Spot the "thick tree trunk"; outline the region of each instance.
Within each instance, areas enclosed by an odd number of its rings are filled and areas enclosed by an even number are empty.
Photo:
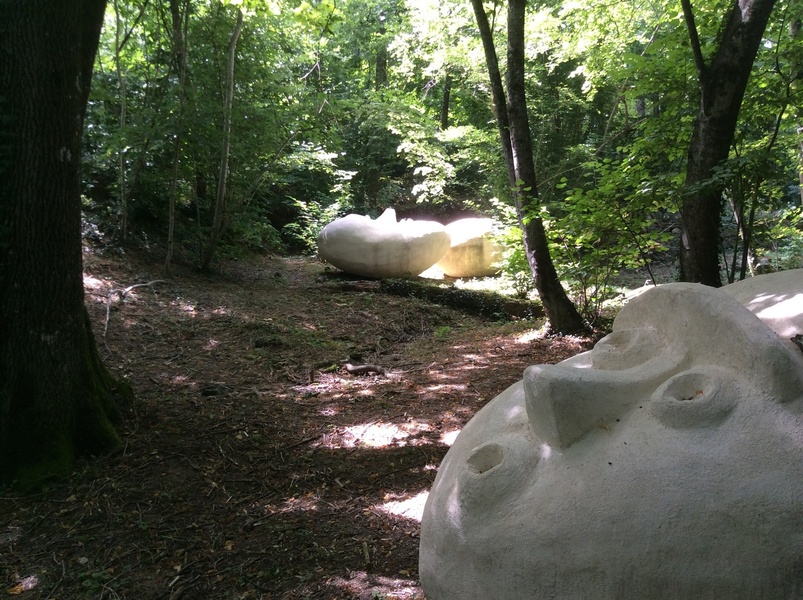
[[[728,158],[736,127],[739,112],[751,69],[773,7],[776,0],[742,0],[734,2],[718,50],[708,65],[703,58],[694,20],[690,0],[682,0],[683,7],[699,77],[700,107],[690,144],[682,205],[681,280],[697,282],[716,287],[721,285],[719,257],[720,223],[722,208],[722,188],[708,183],[716,167]]]
[[[109,451],[120,442],[112,423],[120,416],[115,400],[122,393],[131,393],[116,382],[100,361],[83,299],[79,163],[82,124],[106,0],[8,0],[0,3],[0,78],[5,88],[0,103],[0,248],[0,464],[0,481],[15,481],[23,488],[39,485],[46,477],[68,473],[76,455]]]
[[[561,284],[550,255],[546,233],[542,220],[538,215],[537,185],[525,93],[524,64],[524,15],[526,0],[510,0],[508,7],[508,55],[507,98],[505,93],[491,31],[483,5],[482,0],[471,0],[484,48],[491,86],[494,108],[518,218],[523,233],[525,250],[537,290],[552,330],[561,333],[579,333],[587,331],[587,327],[573,303],[568,298]]]

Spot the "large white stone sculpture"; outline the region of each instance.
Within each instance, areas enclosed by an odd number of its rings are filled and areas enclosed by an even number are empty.
[[[726,292],[694,284],[675,283],[655,288],[630,301],[616,318],[612,332],[591,351],[558,364],[528,367],[523,378],[485,406],[464,428],[443,461],[423,512],[420,551],[420,577],[427,600],[634,599],[803,599],[803,353],[784,343],[770,328]]]
[[[785,341],[803,335],[803,268],[772,273],[749,278],[723,287],[723,290],[755,314]]]
[[[451,246],[445,256],[437,262],[437,266],[447,275],[455,278],[478,277],[485,277],[493,275],[498,272],[498,267],[493,266],[502,259],[502,247],[491,240],[494,226],[493,220],[489,218],[464,218],[445,225],[451,239]]]
[[[387,209],[376,221],[367,216],[351,214],[327,224],[318,236],[318,252],[320,257],[345,272],[361,276],[377,278],[401,277],[419,274],[434,265],[449,250],[450,238],[444,226],[438,222],[404,219],[397,222],[394,209]]]

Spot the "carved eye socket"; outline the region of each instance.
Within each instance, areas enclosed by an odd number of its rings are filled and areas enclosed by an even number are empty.
[[[591,353],[593,368],[603,370],[623,370],[637,366],[657,356],[661,350],[661,340],[657,331],[648,327],[637,329],[626,329],[613,332],[598,342]]]
[[[666,426],[677,428],[699,428],[715,426],[724,420],[735,407],[739,391],[733,382],[738,379],[736,374],[728,370],[706,365],[703,369],[685,371],[674,376],[659,387],[652,396],[650,406],[651,413]]]
[[[548,457],[551,451],[548,446],[543,445],[539,446],[532,436],[526,434],[526,429],[519,429],[498,436],[481,444],[470,451],[458,473],[456,482],[457,494],[461,507],[472,512],[481,506],[494,511],[506,510],[505,506],[514,506],[508,500],[519,495],[540,476],[538,466],[541,460]],[[485,515],[485,511],[473,514],[480,516]]]
[[[467,467],[470,472],[477,474],[481,474],[491,470],[503,462],[504,458],[504,451],[502,447],[495,443],[487,443],[474,449],[467,460]]]

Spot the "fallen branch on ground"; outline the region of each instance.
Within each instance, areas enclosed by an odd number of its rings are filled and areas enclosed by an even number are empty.
[[[486,318],[507,320],[521,318],[539,318],[544,316],[543,308],[539,303],[524,299],[514,298],[492,292],[459,288],[453,284],[419,278],[374,280],[347,280],[323,275],[326,279],[332,281],[334,289],[345,291],[392,294],[393,295],[414,297],[443,306],[447,306]]]
[[[107,333],[110,317],[110,310],[112,299],[115,295],[119,295],[121,301],[125,299],[125,298],[132,290],[143,287],[151,287],[158,283],[164,283],[164,280],[154,280],[147,283],[135,284],[129,286],[125,288],[113,289],[108,292],[106,296],[107,301],[106,306],[106,317],[104,325],[103,338],[105,339]]]
[[[370,364],[358,365],[354,365],[347,363],[343,366],[350,375],[357,375],[375,373],[385,376],[387,376],[387,370],[382,367]]]

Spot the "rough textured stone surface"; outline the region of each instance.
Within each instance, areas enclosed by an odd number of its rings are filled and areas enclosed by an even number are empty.
[[[679,282],[654,288],[628,302],[616,319],[612,333],[589,352],[558,364],[529,367],[523,378],[485,406],[462,431],[442,463],[423,512],[419,577],[428,600],[593,599],[793,599],[803,595],[803,355],[782,341],[768,326],[724,291]]]
[[[722,289],[754,313],[783,339],[787,341],[796,336],[803,335],[803,268],[762,275],[724,286]]]
[[[318,236],[318,253],[320,257],[345,272],[365,277],[380,278],[402,277],[419,274],[434,265],[449,249],[451,239],[442,224],[431,221],[404,220],[397,222],[394,209],[388,209],[374,221],[368,216],[352,214],[334,221],[325,226]]]
[[[498,272],[498,268],[493,265],[502,259],[502,248],[491,240],[490,236],[493,232],[494,222],[489,218],[464,218],[445,225],[451,239],[451,247],[443,258],[438,261],[437,266],[448,276],[458,278],[491,276]]]

